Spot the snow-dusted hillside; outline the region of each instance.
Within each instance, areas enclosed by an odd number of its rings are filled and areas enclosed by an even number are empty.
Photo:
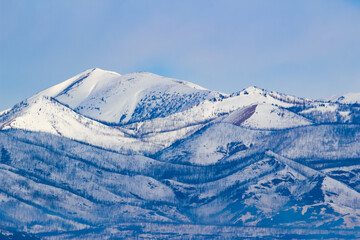
[[[144,72],[128,74],[122,76],[116,73],[95,68],[84,72],[66,81],[39,93],[37,95],[47,96],[52,97],[83,115],[101,121],[114,124],[140,121],[156,117],[164,117],[176,112],[185,110],[205,100],[223,97],[220,93],[211,91],[191,83],[187,82],[163,77],[150,73]]]
[[[229,95],[205,89],[189,82],[166,78],[150,73],[134,73],[123,75],[99,69],[91,69],[39,93],[0,114],[0,236],[19,236],[49,239],[97,239],[158,238],[235,239],[240,236],[251,238],[350,239],[360,239],[360,108],[354,95],[348,95],[328,101],[311,100],[251,87]]]
[[[333,102],[337,102],[345,104],[360,104],[360,93],[349,93],[342,95],[333,97],[329,99],[329,100]]]
[[[268,93],[262,89],[251,87],[230,96],[205,89],[189,82],[165,78],[149,73],[136,73],[123,75],[95,68],[84,72],[57,85],[43,91],[17,105],[12,109],[3,112],[0,116],[0,128],[5,129],[13,128],[50,133],[109,149],[125,152],[131,152],[154,153],[203,127],[210,121],[231,113],[233,117],[235,112],[255,104],[260,111],[256,111],[252,117],[244,122],[243,126],[266,129],[286,128],[310,124],[310,121],[284,108],[291,107],[311,101],[272,92]],[[121,122],[122,126],[115,126]]]
[[[24,102],[1,117],[3,122],[0,126],[0,128],[4,130],[13,128],[31,131],[44,132],[61,136],[90,144],[96,146],[123,152],[149,152],[162,148],[154,143],[145,142],[133,137],[129,136],[118,128],[109,126],[83,116],[75,112],[71,109],[48,97],[44,96],[37,96],[37,98],[32,98]]]
[[[277,107],[273,105],[267,104],[256,104],[245,107],[239,109],[229,114],[224,120],[224,121],[232,123],[236,125],[243,126],[251,128],[264,129],[278,129],[295,127],[300,126],[309,125],[313,122],[285,109]]]

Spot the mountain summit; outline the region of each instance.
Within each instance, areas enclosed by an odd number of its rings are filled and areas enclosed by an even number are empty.
[[[190,238],[235,239],[239,237],[290,238],[320,239],[327,238],[359,239],[360,225],[360,109],[353,96],[324,101],[301,98],[253,87],[229,94],[208,90],[191,83],[143,72],[123,75],[95,68],[88,70],[21,102],[10,109],[0,113],[0,236],[20,236],[49,239],[166,238]]]
[[[220,93],[211,91],[191,83],[183,81],[162,77],[155,74],[144,72],[134,73],[122,75],[116,73],[95,68],[84,72],[66,81],[37,94],[39,95],[51,97],[68,106],[77,112],[88,117],[101,121],[114,124],[122,124],[132,122],[145,120],[156,117],[165,117],[175,112],[185,110],[203,101],[221,97]]]

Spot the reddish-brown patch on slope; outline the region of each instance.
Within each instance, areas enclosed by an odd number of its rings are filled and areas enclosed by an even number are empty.
[[[229,117],[230,122],[234,124],[239,126],[245,121],[251,117],[255,112],[257,105],[257,104],[247,107],[243,108],[232,113]]]

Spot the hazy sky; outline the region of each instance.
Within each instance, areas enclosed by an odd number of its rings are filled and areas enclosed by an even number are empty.
[[[360,92],[360,1],[354,0],[314,0],[262,1],[220,0],[216,1],[206,0],[163,0],[128,0],[0,0],[0,110],[10,107],[20,101],[42,90],[67,79],[87,69],[95,67],[115,71],[122,74],[138,71],[147,71],[166,76],[190,81],[210,89],[230,93],[253,85],[268,89],[305,97],[320,98],[348,92]]]

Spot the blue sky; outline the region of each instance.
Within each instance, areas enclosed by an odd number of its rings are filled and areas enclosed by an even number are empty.
[[[348,92],[360,92],[360,1],[341,0],[278,1],[202,0],[192,1],[146,0],[139,1],[115,0],[0,0],[0,109],[5,109],[28,97],[46,88],[63,81],[89,68],[97,67],[118,72],[122,74],[138,71],[147,71],[193,82],[209,89],[230,93],[253,85],[268,89],[305,97],[320,98]]]

